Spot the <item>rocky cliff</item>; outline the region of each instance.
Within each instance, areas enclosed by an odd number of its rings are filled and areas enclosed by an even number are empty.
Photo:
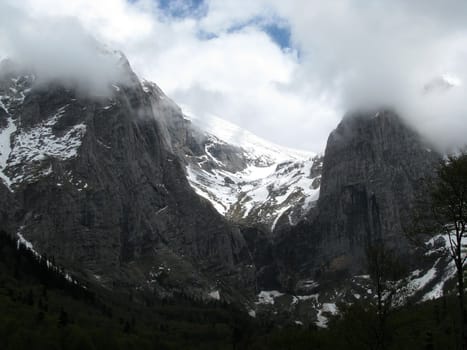
[[[346,287],[344,281],[364,272],[364,249],[369,241],[381,240],[400,252],[410,253],[402,231],[403,214],[410,210],[420,179],[431,173],[438,155],[393,112],[386,110],[348,114],[329,137],[324,157],[278,147],[222,121],[213,120],[205,128],[191,120],[153,83],[139,81],[123,56],[120,62],[126,73],[125,81],[111,83],[109,96],[91,97],[71,85],[58,82],[41,83],[32,72],[19,71],[11,63],[0,65],[0,225],[23,240],[29,240],[37,252],[51,256],[69,271],[107,287],[142,291],[160,297],[179,292],[198,297],[241,301],[251,307],[284,295],[287,309],[301,309],[302,301],[318,312]],[[255,290],[260,291],[257,303],[252,303]],[[350,287],[352,297],[360,294]]]
[[[154,113],[166,131],[164,135],[169,147],[180,159],[185,166],[189,183],[200,196],[209,200],[217,211],[230,221],[243,226],[258,226],[271,233],[282,224],[288,225],[297,223],[316,202],[319,192],[322,162],[322,158],[310,152],[294,150],[279,146],[262,139],[243,129],[229,122],[216,117],[205,119],[188,116],[153,83],[147,81],[142,84],[144,89],[157,103],[153,104]]]
[[[2,224],[7,221],[41,253],[49,255],[72,271],[109,287],[135,288],[153,291],[157,295],[165,295],[177,290],[206,297],[215,292],[227,295],[241,291],[247,295],[254,285],[254,269],[246,244],[239,230],[228,224],[207,201],[197,196],[188,184],[183,166],[167,139],[168,131],[155,111],[163,109],[163,102],[145,88],[131,70],[127,62],[123,60],[128,79],[125,84],[112,84],[110,96],[99,98],[87,97],[72,87],[57,83],[39,84],[33,74],[11,69],[11,65],[3,65],[0,82],[0,137],[3,145],[0,168],[3,183],[0,188],[3,194],[0,207]],[[18,203],[18,209],[11,213],[9,207],[12,202]]]
[[[432,172],[439,155],[434,151],[392,111],[380,111],[375,113],[360,112],[347,115],[334,131],[329,136],[324,157],[320,195],[317,206],[309,213],[309,217],[294,227],[284,229],[276,243],[276,252],[281,269],[281,276],[283,284],[290,288],[295,288],[297,281],[302,279],[319,280],[326,276],[335,279],[340,276],[364,273],[364,250],[369,241],[382,240],[391,248],[395,248],[402,253],[408,253],[409,248],[401,227],[404,214],[410,210],[421,179]]]

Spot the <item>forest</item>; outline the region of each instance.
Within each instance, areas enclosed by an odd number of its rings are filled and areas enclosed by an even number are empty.
[[[329,321],[327,329],[314,326],[278,325],[271,319],[252,318],[236,306],[218,302],[203,303],[181,295],[170,299],[150,303],[129,295],[112,293],[97,286],[87,285],[67,276],[62,269],[48,262],[47,258],[38,256],[3,231],[0,236],[0,348],[14,350],[31,349],[258,349],[459,349],[459,328],[458,305],[455,296],[446,296],[434,301],[405,306],[391,311],[383,330],[384,338],[382,342],[375,306],[364,302],[351,305],[340,305],[341,312]]]

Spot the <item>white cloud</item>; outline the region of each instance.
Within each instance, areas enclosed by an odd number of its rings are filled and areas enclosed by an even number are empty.
[[[465,81],[465,54],[467,46],[467,2],[458,0],[438,1],[409,1],[397,0],[389,2],[341,0],[329,2],[309,1],[278,2],[278,9],[291,23],[293,39],[304,50],[300,76],[308,82],[316,82],[317,90],[334,96],[338,110],[387,106],[396,108],[409,122],[441,148],[462,145],[467,131],[467,105],[462,102],[462,96],[467,96],[464,85],[443,93],[423,95],[423,86],[432,79],[447,72],[455,75]]]
[[[1,2],[0,7],[0,57],[7,57],[14,61],[22,69],[31,70],[35,72],[38,83],[58,80],[69,85],[75,86],[83,93],[95,96],[106,96],[111,92],[110,84],[114,82],[126,83],[128,77],[118,55],[105,50],[81,24],[75,17],[62,17],[36,16],[14,6],[7,2]]]
[[[99,40],[125,52],[139,75],[155,81],[177,102],[188,107],[200,116],[214,114],[234,122],[268,139],[289,146],[321,152],[329,132],[347,109],[385,105],[394,106],[425,134],[435,140],[440,147],[459,145],[467,131],[465,99],[466,83],[450,91],[429,96],[422,94],[423,84],[448,71],[467,83],[465,67],[467,2],[460,0],[446,0],[441,3],[435,0],[393,1],[389,2],[344,0],[330,1],[306,0],[285,1],[279,0],[207,0],[206,5],[193,16],[182,18],[169,16],[158,8],[155,1],[144,0],[131,3],[124,0],[78,0],[65,2],[56,0],[27,0],[13,4],[35,18],[71,16],[88,32]],[[301,52],[282,50],[255,22],[273,22],[279,19],[290,26],[292,43]],[[201,38],[200,33],[212,35],[211,41]],[[188,10],[179,2],[175,2],[182,12]]]
[[[270,18],[276,16],[273,5],[262,0],[252,1],[219,0],[218,0],[208,0],[207,3],[209,11],[207,15],[201,19],[200,24],[204,30],[211,32],[220,32],[225,31],[234,26],[247,22],[255,17]]]

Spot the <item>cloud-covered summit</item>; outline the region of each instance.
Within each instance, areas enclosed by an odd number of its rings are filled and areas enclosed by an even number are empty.
[[[0,55],[5,52],[30,59],[49,74],[67,75],[71,73],[73,78],[91,79],[93,86],[116,75],[104,58],[92,59],[90,37],[125,52],[139,76],[155,81],[178,103],[186,106],[199,117],[221,116],[263,137],[287,146],[321,152],[329,133],[347,110],[390,106],[406,117],[407,121],[443,148],[463,145],[467,129],[466,85],[467,33],[467,2],[460,0],[418,0],[410,1],[344,0],[330,1],[308,0],[190,0],[131,0],[76,0],[72,2],[53,0],[25,0],[20,2],[4,0],[0,17]],[[453,88],[425,93],[424,87],[442,76],[453,76],[461,82]],[[41,61],[40,57],[48,57],[59,46],[64,51],[54,59]],[[22,13],[19,21],[12,10]],[[48,71],[48,65],[56,68]]]
[[[93,96],[107,96],[110,92],[111,83],[124,83],[128,81],[128,75],[125,58],[118,52],[107,49],[104,44],[98,42],[89,31],[85,29],[76,17],[32,16],[23,9],[15,7],[6,2],[1,2],[0,7],[0,59],[10,59],[18,68],[36,74],[36,82],[40,84],[55,81],[76,87],[83,93]]]

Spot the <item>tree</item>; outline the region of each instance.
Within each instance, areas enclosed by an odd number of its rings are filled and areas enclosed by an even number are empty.
[[[68,325],[69,321],[68,314],[63,308],[60,309],[59,320],[59,325],[63,327]]]
[[[385,245],[381,240],[369,242],[366,248],[366,253],[367,267],[371,282],[375,294],[374,305],[376,313],[376,322],[374,330],[376,343],[374,348],[383,350],[387,348],[388,340],[388,326],[387,324],[390,313],[397,302],[393,299],[406,283],[404,278],[405,272],[396,254]]]
[[[28,293],[25,300],[26,304],[31,305],[31,306],[34,305],[34,295],[32,289],[29,289]]]
[[[443,234],[449,243],[448,253],[456,268],[457,290],[460,314],[462,348],[467,350],[467,319],[465,299],[464,267],[467,257],[463,248],[463,240],[467,238],[467,152],[463,151],[457,154],[448,156],[441,160],[434,177],[426,181],[427,187],[425,188],[427,195],[426,202],[417,206],[412,218],[412,222],[409,233],[413,237],[418,237],[423,234],[435,235]]]

